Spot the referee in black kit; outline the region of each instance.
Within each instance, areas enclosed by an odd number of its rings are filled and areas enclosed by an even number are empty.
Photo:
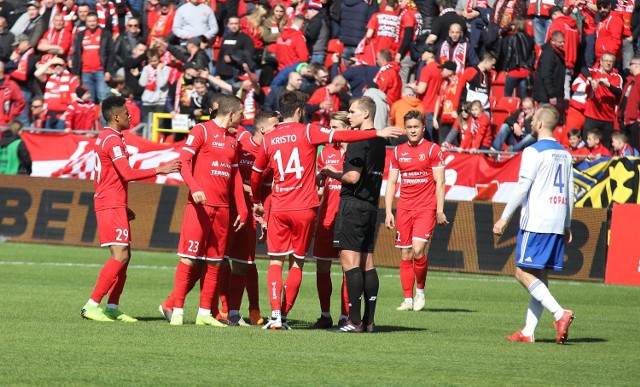
[[[342,182],[341,198],[335,224],[334,247],[341,250],[340,256],[346,279],[350,308],[348,322],[336,332],[375,332],[374,317],[379,284],[378,276],[373,260],[376,232],[378,206],[385,162],[386,148],[386,140],[379,137],[348,144],[342,174],[331,167],[325,167],[320,173]],[[374,130],[375,103],[369,96],[351,99],[348,116],[352,130]],[[364,314],[361,318],[361,296],[364,292],[365,302]]]

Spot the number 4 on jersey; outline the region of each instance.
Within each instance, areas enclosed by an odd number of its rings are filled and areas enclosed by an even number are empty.
[[[563,194],[564,185],[565,187],[563,176],[562,164],[559,164],[557,168],[557,169],[554,180],[554,186],[559,188],[561,194],[562,192]]]
[[[290,156],[286,164],[286,167],[283,171],[283,162],[282,157],[281,150],[277,150],[273,156],[277,163],[279,175],[280,175],[280,181],[285,181],[285,174],[295,173],[296,179],[299,180],[302,178],[302,174],[304,170],[300,163],[298,148],[294,147]]]

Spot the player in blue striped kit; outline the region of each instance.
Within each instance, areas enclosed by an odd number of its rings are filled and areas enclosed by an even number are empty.
[[[535,114],[532,123],[532,134],[538,141],[523,151],[517,188],[507,204],[500,219],[496,223],[493,230],[496,235],[502,235],[509,220],[518,207],[522,204],[520,227],[516,247],[516,266],[515,277],[528,291],[531,296],[523,329],[505,338],[510,341],[523,342],[534,342],[534,332],[544,307],[554,315],[554,325],[557,331],[556,343],[564,344],[568,337],[568,329],[574,317],[572,311],[563,309],[550,292],[547,286],[548,270],[562,271],[565,244],[571,241],[572,236],[570,227],[574,193],[571,155],[553,138],[553,131],[559,119],[559,112],[552,105],[543,105]]]

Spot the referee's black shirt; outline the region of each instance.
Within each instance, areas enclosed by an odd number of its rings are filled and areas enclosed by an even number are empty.
[[[354,198],[359,200],[366,201],[370,203],[377,208],[378,206],[384,171],[386,151],[386,140],[377,136],[376,138],[357,142],[349,144],[345,155],[344,167],[344,171],[347,171],[349,165],[362,169],[359,181],[355,184],[342,183],[341,195],[341,200]]]

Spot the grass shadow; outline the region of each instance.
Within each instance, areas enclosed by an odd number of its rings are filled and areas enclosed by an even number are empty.
[[[136,317],[137,320],[142,321],[167,321],[162,317]]]
[[[420,311],[418,312],[434,312],[439,313],[437,312],[457,313],[475,313],[479,312],[477,310],[473,310],[461,308],[428,308]]]
[[[566,343],[565,344],[565,345],[569,345],[573,343],[602,343],[609,342],[609,340],[601,338],[584,337],[572,338],[570,337]],[[536,342],[545,343],[554,343],[555,345],[555,339],[536,339]]]

